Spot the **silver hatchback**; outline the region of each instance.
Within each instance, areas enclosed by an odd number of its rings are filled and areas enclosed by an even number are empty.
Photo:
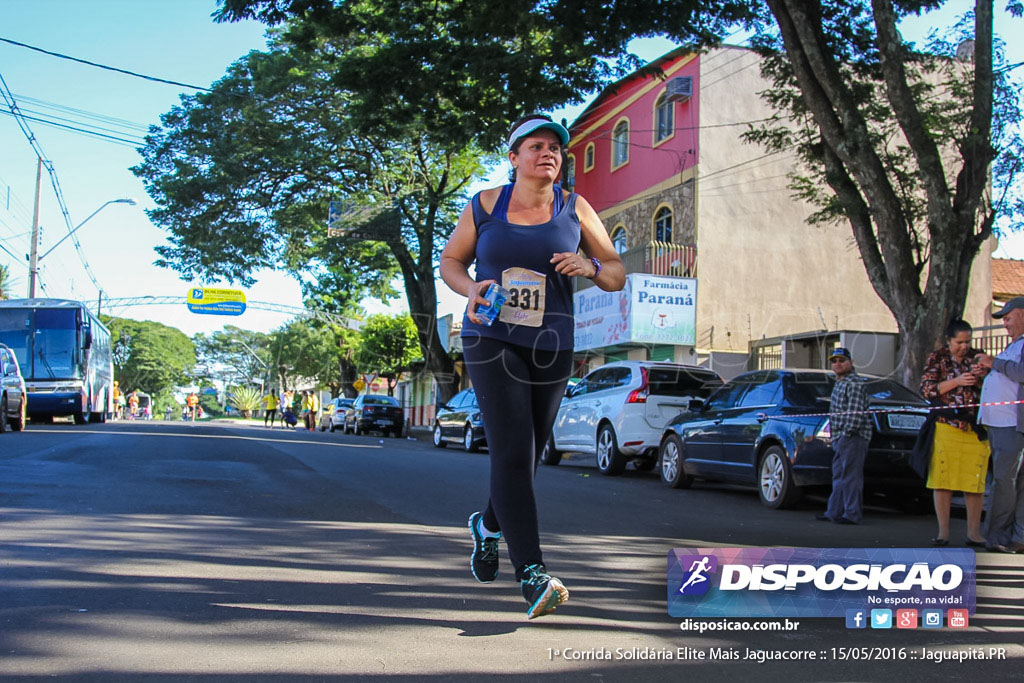
[[[543,464],[554,465],[560,461],[562,452],[577,452],[595,455],[598,469],[605,475],[619,475],[631,460],[639,470],[651,470],[656,465],[661,436],[667,423],[689,407],[689,400],[705,398],[722,383],[721,377],[713,371],[697,366],[651,361],[618,361],[596,368],[575,385],[569,387],[557,413],[552,436],[539,459]]]
[[[15,353],[7,345],[0,344],[0,433],[5,432],[8,425],[15,431],[22,431],[26,423],[26,387],[18,365]]]

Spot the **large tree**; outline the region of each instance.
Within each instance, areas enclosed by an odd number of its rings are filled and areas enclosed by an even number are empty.
[[[393,382],[398,374],[408,369],[415,361],[423,359],[416,341],[416,327],[410,316],[405,314],[392,316],[378,314],[368,318],[360,331],[360,342],[355,360],[361,370],[372,371],[388,379],[388,396],[393,394]]]
[[[754,44],[764,57],[763,71],[776,86],[764,96],[787,120],[787,125],[764,128],[749,136],[773,149],[796,149],[806,171],[792,175],[796,194],[818,205],[814,222],[844,222],[851,228],[872,285],[897,322],[900,340],[899,376],[907,385],[916,386],[926,357],[939,343],[948,320],[963,315],[973,262],[983,243],[992,235],[997,216],[1018,212],[1020,197],[1008,192],[1018,177],[1021,142],[1013,130],[1020,122],[1018,94],[994,63],[993,1],[977,0],[973,12],[948,41],[934,37],[924,52],[909,46],[898,31],[899,20],[909,12],[942,4],[937,2],[874,0],[869,2],[768,0],[758,21],[753,22]]]
[[[294,389],[299,380],[310,380],[321,386],[327,386],[335,396],[345,392],[356,395],[350,384],[356,380],[356,369],[353,358],[359,343],[357,331],[335,325],[327,325],[300,318],[271,333],[270,352],[280,388]]]
[[[223,329],[209,334],[198,333],[192,339],[198,354],[198,358],[195,376],[200,379],[219,381],[224,386],[239,386],[249,384],[256,380],[265,381],[271,374],[271,364],[273,360],[272,339],[270,335],[245,329],[226,324]]]
[[[697,48],[718,43],[737,28],[747,28],[765,59],[764,73],[783,88],[765,95],[779,111],[809,125],[802,133],[760,135],[762,143],[796,147],[809,168],[803,178],[822,178],[817,187],[795,178],[796,193],[821,205],[815,220],[842,218],[852,230],[873,286],[896,320],[900,337],[899,376],[913,387],[926,354],[935,346],[948,319],[963,313],[971,264],[999,215],[1020,216],[1020,195],[1011,191],[1020,160],[1020,139],[1012,131],[1019,111],[1012,88],[998,88],[1006,73],[993,46],[993,0],[976,0],[970,25],[974,60],[950,69],[954,43],[926,58],[909,47],[898,32],[900,18],[944,6],[943,0],[692,0],[513,0],[497,11],[490,0],[450,0],[427,3],[405,0],[221,0],[220,20],[256,17],[269,23],[302,18],[289,29],[295,41],[313,41],[324,35],[344,35],[359,26],[368,36],[393,36],[387,48],[346,58],[334,78],[366,96],[368,106],[395,108],[396,118],[424,111],[428,122],[449,139],[493,143],[508,112],[574,101],[623,65],[599,60],[620,55],[631,37],[660,34]],[[1005,9],[1020,16],[1022,2],[1009,0]],[[961,78],[941,82],[940,65]]]
[[[186,384],[196,362],[196,350],[191,340],[180,330],[156,322],[104,317],[103,322],[110,329],[114,360],[115,377],[123,391],[140,390],[153,395],[161,394],[166,396],[177,386]]]
[[[163,127],[153,130],[142,153],[144,161],[134,169],[159,207],[149,215],[171,234],[171,246],[159,249],[163,262],[189,277],[198,274],[248,281],[257,266],[285,266],[305,281],[307,297],[323,305],[347,307],[367,293],[387,295],[395,272],[400,274],[426,362],[448,397],[459,388],[453,362],[437,338],[435,253],[453,229],[468,184],[483,174],[482,154],[474,145],[444,146],[435,143],[430,131],[414,120],[393,126],[385,112],[378,112],[379,125],[359,124],[348,113],[359,100],[358,94],[338,88],[332,80],[338,56],[361,44],[362,36],[324,39],[300,48],[279,38],[266,53],[254,52],[235,64],[211,92],[191,97],[162,118]],[[336,237],[327,235],[328,201],[341,201],[343,208]]]

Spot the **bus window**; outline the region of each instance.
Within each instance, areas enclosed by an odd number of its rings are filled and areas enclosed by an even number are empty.
[[[0,342],[11,348],[14,352],[24,377],[32,376],[29,355],[29,339],[31,310],[9,308],[11,309],[0,308]]]
[[[78,331],[76,311],[70,308],[58,309],[38,308],[36,312],[36,333],[34,352],[35,365],[33,374],[34,378],[71,378],[78,377],[77,348],[77,335]]]

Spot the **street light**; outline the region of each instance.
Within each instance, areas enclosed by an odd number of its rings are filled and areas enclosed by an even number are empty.
[[[48,255],[65,240],[72,235],[86,223],[108,205],[118,203],[125,203],[131,205],[136,205],[136,200],[129,198],[121,198],[107,201],[80,223],[66,234],[49,249],[41,255],[38,255],[38,244],[39,238],[38,225],[34,225],[31,248],[30,263],[29,298],[35,298],[35,293],[38,269],[38,262]]]

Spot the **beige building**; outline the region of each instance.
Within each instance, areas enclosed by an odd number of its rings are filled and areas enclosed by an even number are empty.
[[[813,207],[792,197],[787,176],[797,162],[793,154],[771,153],[740,138],[752,122],[762,121],[774,113],[758,94],[772,86],[760,76],[759,57],[747,49],[725,47],[700,56],[675,51],[659,59],[666,78],[634,74],[607,88],[571,126],[570,155],[576,190],[595,205],[631,271],[692,276],[697,279],[696,334],[692,344],[677,345],[671,355],[675,361],[730,366],[728,376],[757,363],[747,355],[756,341],[827,332],[835,345],[842,330],[884,334],[874,343],[879,353],[895,353],[896,321],[870,285],[849,225],[811,226],[806,221]],[[975,262],[965,318],[984,322],[992,298],[991,243],[982,250]],[[591,351],[591,367],[611,358],[651,356],[651,345],[624,345]],[[665,267],[656,255],[677,253]],[[800,364],[795,353],[789,356],[788,365]]]

